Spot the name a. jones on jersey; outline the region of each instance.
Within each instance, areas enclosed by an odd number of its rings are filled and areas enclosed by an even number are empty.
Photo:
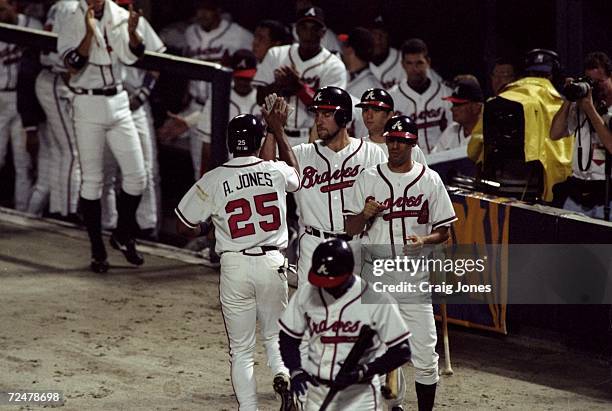
[[[344,189],[352,186],[355,182],[354,178],[358,176],[361,171],[362,171],[359,164],[354,167],[348,167],[333,171],[335,172],[325,171],[319,174],[319,170],[311,166],[305,167],[303,171],[302,185],[301,186],[306,189],[314,187],[316,185],[323,185],[320,189],[321,192],[327,192]],[[353,178],[352,180],[341,181],[347,178]],[[342,180],[338,182],[333,181]]]
[[[270,173],[266,172],[250,172],[252,173],[240,174],[238,176],[238,183],[233,190],[230,186],[229,179],[223,182],[224,195],[227,196],[235,191],[255,186],[262,186],[273,187],[272,178]]]

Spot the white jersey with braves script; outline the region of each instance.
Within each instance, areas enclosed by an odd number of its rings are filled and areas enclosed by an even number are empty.
[[[418,145],[417,145],[412,148],[411,155],[412,160],[422,164],[427,165],[427,161],[425,155]],[[363,138],[364,141],[374,144],[380,147],[384,152],[387,159],[388,157],[388,148],[386,143],[379,143],[372,141],[370,137],[368,136]]]
[[[215,251],[220,254],[229,251],[240,251],[259,246],[274,246],[286,249],[288,238],[286,219],[286,192],[298,190],[299,178],[296,170],[281,161],[265,161],[253,156],[235,158],[205,174],[191,188],[184,196],[175,210],[178,217],[186,226],[194,228],[211,216],[215,227],[215,234],[217,241]]]
[[[466,134],[464,128],[459,123],[453,122],[446,129],[442,134],[439,139],[437,143],[431,151],[432,153],[449,150],[465,146],[466,148],[466,156],[467,154],[467,146],[471,138],[471,134]]]
[[[186,57],[220,64],[228,66],[231,55],[236,51],[240,49],[251,49],[253,35],[248,31],[236,23],[225,20],[221,20],[219,26],[211,31],[207,32],[197,23],[190,25],[185,31],[185,36],[186,48],[185,53]],[[210,93],[209,83],[201,81],[191,81],[189,94],[202,104],[206,101]]]
[[[457,219],[450,198],[440,177],[435,171],[416,162],[408,173],[395,173],[389,169],[388,162],[366,170],[358,177],[354,186],[353,195],[346,204],[347,211],[351,214],[357,214],[361,213],[365,204],[368,199],[373,199],[380,203],[384,206],[384,210],[376,216],[372,225],[362,239],[362,244],[389,244],[396,245],[407,244],[406,238],[410,235],[424,236],[430,234],[436,228],[449,225]]]
[[[570,134],[575,136],[572,164],[573,172],[574,177],[584,180],[605,180],[605,156],[606,150],[599,137],[596,132],[592,130],[589,122],[584,112],[580,112],[577,122],[576,109],[576,104],[573,102],[568,115],[568,130]],[[609,111],[604,117],[605,125],[609,122],[611,105]],[[579,162],[578,153],[578,147],[581,147],[582,157]]]
[[[399,313],[397,306],[390,296],[384,293],[373,293],[370,284],[362,283],[361,278],[356,276],[355,283],[337,300],[322,289],[308,283],[299,287],[279,320],[280,328],[291,337],[306,340],[309,355],[301,367],[313,376],[329,381],[334,379],[352,348],[363,326],[368,324],[376,333],[373,346],[367,350],[359,361],[362,365],[372,361],[385,350],[405,341],[410,337],[410,333]],[[376,298],[377,304],[362,304],[362,298]]]
[[[388,57],[378,66],[371,62],[370,67],[371,71],[380,82],[384,88],[388,90],[397,84],[398,84],[406,77],[406,73],[402,66],[402,62],[401,53],[396,49],[390,47]]]
[[[403,114],[409,116],[412,120],[416,122],[418,129],[419,145],[426,154],[429,154],[452,119],[451,107],[451,103],[441,99],[452,94],[452,90],[447,86],[441,82],[431,78],[431,83],[427,90],[422,94],[416,92],[404,81],[389,91],[394,101],[397,114]]]
[[[15,91],[17,84],[17,79],[22,53],[22,47],[16,44],[11,44],[4,42],[0,42],[0,91]],[[37,20],[31,17],[18,13],[16,25],[22,27],[27,27],[40,30],[43,28],[42,24]]]
[[[283,66],[289,66],[295,68],[301,80],[314,90],[327,86],[334,86],[345,89],[347,82],[347,76],[346,69],[342,61],[328,50],[324,48],[314,57],[304,61],[300,57],[298,52],[299,44],[271,47],[258,67],[254,80],[254,85],[269,85],[275,82],[274,71]],[[289,115],[286,130],[298,130],[306,129],[306,139],[308,130],[314,123],[314,116],[308,112],[305,104],[296,96],[289,96],[286,101],[296,109]]]
[[[313,227],[326,232],[340,233],[344,232],[344,213],[346,202],[352,195],[352,187],[358,175],[368,168],[386,161],[384,153],[380,148],[373,144],[367,143],[359,139],[350,138],[350,144],[338,152],[331,150],[320,140],[313,143],[302,144],[293,148],[296,157],[301,170],[301,187],[295,196],[300,211],[301,223],[305,226]]]

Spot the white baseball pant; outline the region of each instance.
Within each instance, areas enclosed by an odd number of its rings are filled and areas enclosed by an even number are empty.
[[[50,211],[59,213],[64,216],[77,212],[79,193],[81,181],[81,174],[71,116],[71,102],[73,95],[60,75],[43,68],[36,80],[36,95],[46,115],[47,121],[47,133],[51,148],[49,168],[50,190]]]
[[[248,256],[238,252],[226,252],[221,255],[220,298],[223,316],[230,346],[232,384],[241,410],[257,410],[256,383],[254,373],[254,362],[256,319],[260,322],[263,341],[268,361],[267,365],[271,368],[273,376],[280,372],[289,374],[281,359],[278,340],[279,327],[277,322],[288,302],[288,288],[286,276],[277,271],[284,264],[284,256],[278,251],[270,251],[263,255]],[[257,247],[248,251],[254,255],[261,249]]]
[[[328,406],[327,411],[340,411],[351,410],[362,411],[383,410],[383,403],[380,391],[380,381],[378,376],[375,376],[370,384],[358,384],[352,385],[336,393],[333,400]],[[317,387],[309,384],[304,407],[304,411],[318,411],[320,408],[330,388],[322,384]]]
[[[17,111],[17,96],[15,91],[0,91],[0,169],[4,168],[9,140],[11,143],[15,175],[14,202],[15,209],[26,212],[32,188],[31,167],[31,160],[26,148],[26,138],[19,115]]]
[[[53,149],[50,136],[44,123],[39,125],[37,133],[39,142],[37,166],[37,178],[32,190],[28,205],[27,212],[34,215],[41,217],[49,204],[51,183],[51,173],[50,166]]]
[[[104,179],[104,145],[107,143],[122,172],[122,188],[127,194],[138,196],[142,194],[146,186],[146,174],[141,144],[131,115],[127,93],[123,91],[114,96],[100,96],[78,95],[74,96],[74,121],[75,133],[77,140],[82,174],[81,197],[90,200],[96,200],[101,198]]]

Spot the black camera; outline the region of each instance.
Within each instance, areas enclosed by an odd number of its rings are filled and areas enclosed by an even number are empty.
[[[590,78],[585,76],[572,81],[563,87],[562,93],[568,101],[574,102],[578,100],[587,96],[589,89],[594,87],[594,82]]]

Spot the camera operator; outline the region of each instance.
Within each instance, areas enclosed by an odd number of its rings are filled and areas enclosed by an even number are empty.
[[[573,172],[567,183],[568,197],[563,205],[564,209],[580,212],[593,218],[603,218],[605,183],[605,169],[606,151],[612,154],[612,133],[607,125],[612,113],[612,61],[604,52],[594,52],[587,56],[585,62],[585,77],[577,80],[567,78],[563,92],[566,100],[553,119],[550,134],[552,141],[571,135],[575,137],[573,160]]]

